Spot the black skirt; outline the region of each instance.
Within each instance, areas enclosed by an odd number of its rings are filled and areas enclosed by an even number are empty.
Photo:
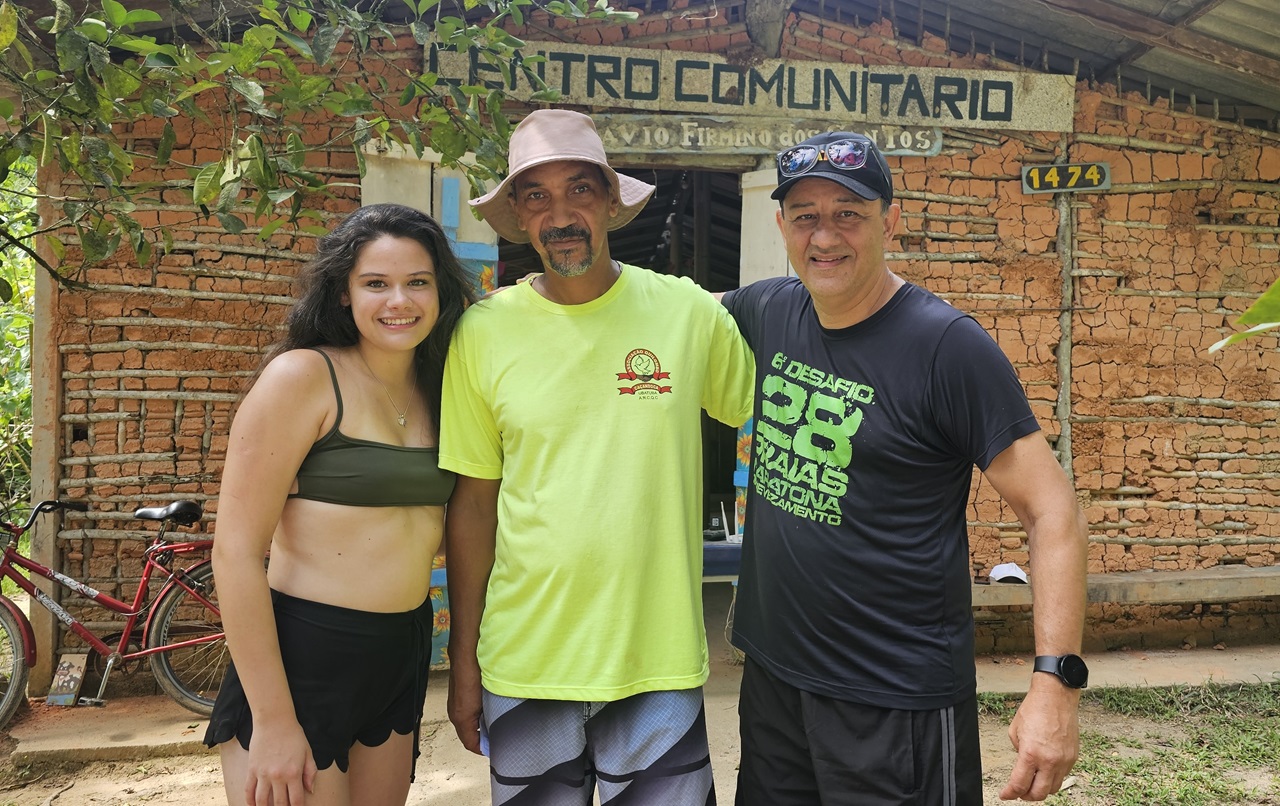
[[[401,735],[414,734],[414,760],[419,756],[418,733],[424,706],[431,641],[432,612],[429,598],[414,610],[398,613],[367,612],[310,601],[272,591],[272,600],[284,668],[297,718],[308,740],[317,768],[322,771],[336,762],[342,772],[348,771],[349,750],[356,742],[372,748],[386,742],[393,731]],[[233,662],[220,689],[203,742],[211,748],[235,737],[247,751],[252,735],[252,714]]]

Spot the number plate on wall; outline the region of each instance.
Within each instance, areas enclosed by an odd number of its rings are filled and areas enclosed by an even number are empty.
[[[1026,194],[1097,190],[1105,189],[1111,187],[1111,177],[1108,163],[1083,163],[1081,164],[1063,164],[1023,166],[1021,170],[1022,189]]]

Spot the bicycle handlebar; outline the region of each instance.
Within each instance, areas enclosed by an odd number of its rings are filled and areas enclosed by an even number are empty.
[[[87,502],[74,500],[46,500],[38,503],[33,509],[28,519],[21,529],[23,533],[29,531],[41,513],[68,510],[84,512],[88,511],[89,507]]]
[[[173,521],[183,526],[190,526],[199,521],[203,515],[202,507],[196,501],[178,500],[164,507],[140,508],[133,513],[135,518],[168,522]],[[4,521],[0,526],[14,536],[28,532],[34,525],[39,515],[43,513],[64,510],[86,512],[90,509],[88,502],[77,500],[44,500],[36,504],[25,524],[20,527]]]

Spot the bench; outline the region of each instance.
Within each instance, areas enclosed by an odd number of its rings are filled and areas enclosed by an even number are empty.
[[[1088,575],[1088,603],[1152,604],[1163,605],[1172,604],[1233,602],[1280,595],[1280,566],[1254,567],[1243,565],[1227,565],[1195,570],[1117,572]],[[742,545],[722,541],[705,541],[704,546],[704,582],[737,582]],[[972,587],[972,603],[975,608],[1032,605],[1032,586],[1018,583],[974,583]],[[445,568],[433,570],[431,587],[445,586]]]
[[[1088,603],[1176,604],[1232,602],[1280,595],[1280,566],[1254,567],[1237,564],[1190,570],[1117,572],[1088,575]],[[736,582],[742,545],[721,541],[706,541],[704,545],[704,582]],[[1032,586],[1018,583],[975,583],[972,587],[972,603],[975,608],[1032,605]]]
[[[726,541],[703,541],[703,582],[736,582],[739,570],[742,547],[741,543],[730,543]]]
[[[1280,595],[1280,566],[1254,567],[1242,565],[1227,565],[1203,569],[1168,571],[1149,570],[1088,575],[1088,603],[1176,604],[1233,602]],[[1014,583],[973,584],[973,607],[1032,605],[1032,586]]]

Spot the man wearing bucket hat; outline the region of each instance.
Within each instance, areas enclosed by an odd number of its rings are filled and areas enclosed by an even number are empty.
[[[1019,756],[1000,798],[1041,800],[1059,789],[1078,752],[1077,703],[1088,674],[1080,657],[1085,596],[1086,528],[1072,488],[1041,433],[1010,362],[976,321],[889,270],[884,252],[900,219],[890,169],[873,142],[859,135],[837,132],[817,136],[778,154],[777,219],[794,276],[758,282],[723,297],[757,356],[758,388],[744,549],[732,642],[747,654],[739,707],[742,750],[736,802],[747,806],[982,804],[983,800],[966,516],[973,469],[976,465],[1020,520],[1027,534],[1035,589],[1035,674],[1009,733]]]
[[[451,349],[444,380],[440,465],[460,474],[447,519],[451,636],[450,718],[466,748],[490,754],[493,803],[589,805],[597,785],[602,803],[704,806],[715,802],[701,692],[709,671],[701,601],[701,412],[737,426],[750,415],[754,360],[728,313],[712,296],[688,281],[617,263],[610,256],[607,233],[633,219],[655,188],[611,169],[591,118],[574,111],[534,111],[517,126],[510,141],[508,177],[472,205],[507,240],[532,243],[547,270],[532,281],[480,302],[464,314]]]

